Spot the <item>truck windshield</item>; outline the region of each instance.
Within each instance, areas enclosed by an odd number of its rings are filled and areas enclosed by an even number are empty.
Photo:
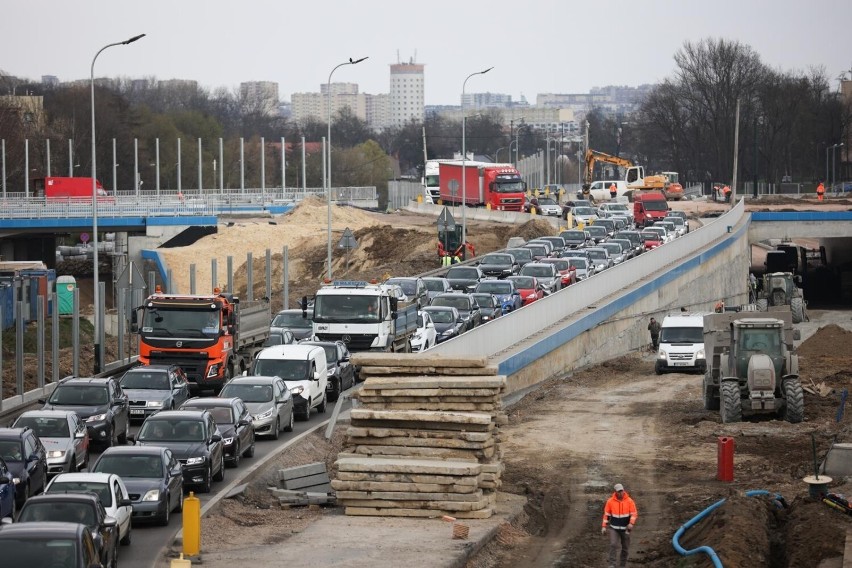
[[[521,193],[525,191],[524,184],[522,180],[516,177],[508,179],[501,179],[498,177],[493,186],[496,193]]]
[[[664,200],[649,200],[647,201],[641,201],[646,211],[668,211],[668,203]]]
[[[691,344],[698,343],[703,343],[703,327],[662,327],[660,335],[660,343],[687,343]]]
[[[214,311],[207,309],[178,308],[155,306],[146,308],[143,324],[141,330],[143,334],[154,336],[173,337],[183,336],[200,337],[214,337],[218,335],[220,328],[220,318],[218,310]]]
[[[277,376],[285,380],[308,380],[308,360],[263,359],[256,359],[252,372],[254,375],[271,376]]]
[[[328,322],[333,323],[367,323],[379,321],[379,304],[377,296],[340,294],[330,295],[319,294],[315,300],[313,322],[318,323]]]
[[[772,329],[744,329],[739,340],[744,350],[764,353],[770,355],[780,355],[781,351],[780,346],[780,337],[776,330]]]

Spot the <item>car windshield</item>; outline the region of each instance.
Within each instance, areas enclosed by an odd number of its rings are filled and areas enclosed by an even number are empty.
[[[542,266],[540,265],[532,265],[528,264],[521,270],[521,274],[525,276],[533,276],[541,278],[553,278],[553,267],[549,265]]]
[[[513,279],[517,288],[524,289],[531,289],[535,287],[535,281],[533,277],[519,277]]]
[[[308,317],[303,317],[303,312],[300,310],[296,311],[282,313],[278,313],[272,321],[272,327],[276,327],[296,329],[311,329],[312,327],[311,315],[308,311]]]
[[[666,201],[662,200],[652,200],[648,201],[641,201],[646,211],[664,211],[668,210],[668,205]]]
[[[666,216],[665,221],[670,222],[676,226],[683,226],[684,224],[684,220],[679,217],[667,217]]]
[[[467,296],[459,295],[450,295],[446,296],[441,296],[437,297],[432,301],[431,305],[436,306],[441,306],[454,307],[461,311],[468,311],[471,309],[470,300]]]
[[[607,232],[606,228],[602,226],[598,225],[593,225],[586,228],[587,232],[594,237],[601,237],[606,236]]]
[[[448,310],[428,310],[433,322],[440,323],[453,323],[455,319],[452,311]]]
[[[251,374],[271,377],[276,376],[286,380],[308,380],[308,361],[304,360],[297,360],[275,359],[256,359]]]
[[[264,342],[262,347],[267,347],[284,344],[285,340],[285,337],[283,333],[271,333]]]
[[[551,206],[553,205],[557,205],[557,203],[554,199],[545,197],[541,197],[543,198],[538,198],[538,201],[540,205],[547,205]]]
[[[199,442],[204,440],[203,423],[199,420],[179,420],[174,418],[164,419],[146,420],[139,432],[138,439],[146,442],[155,443],[158,441],[179,442]]]
[[[115,474],[123,478],[163,478],[163,462],[160,455],[123,455],[104,455],[98,460],[93,469],[94,472]]]
[[[476,299],[477,303],[480,307],[487,307],[491,308],[495,307],[494,296],[487,294],[477,294],[473,296]]]
[[[411,279],[395,278],[391,278],[384,283],[389,284],[394,284],[400,286],[405,294],[408,296],[414,295],[416,292],[416,280]]]
[[[556,267],[557,270],[562,271],[570,269],[570,263],[566,260],[557,259],[548,260],[548,263]]]
[[[621,246],[616,243],[607,242],[601,245],[607,250],[611,252],[609,253],[621,254],[622,250]]]
[[[659,232],[647,230],[642,232],[641,234],[645,240],[649,240],[658,241],[661,239]]]
[[[660,334],[660,343],[703,343],[703,327],[662,327]]]
[[[23,452],[21,440],[14,439],[16,440],[0,440],[0,456],[6,461],[23,461]]]
[[[143,371],[136,371],[130,370],[121,378],[121,386],[126,389],[170,390],[169,379],[168,375],[166,371],[157,372]]]
[[[0,547],[3,551],[4,566],[54,566],[57,558],[63,558],[74,559],[80,554],[77,549],[77,543],[74,539],[66,538],[46,537],[42,535],[30,533],[25,536],[15,537],[7,536],[0,540]]]
[[[90,503],[82,502],[62,502],[48,501],[46,502],[31,502],[26,504],[19,515],[18,522],[63,522],[78,523],[92,527],[97,525],[95,510]],[[33,565],[29,561],[26,565]]]
[[[595,215],[594,210],[590,207],[574,207],[572,211],[573,215],[588,216]]]
[[[506,281],[492,280],[487,280],[479,283],[475,289],[479,292],[484,292],[496,294],[511,294],[513,288],[511,283]]]
[[[91,492],[97,495],[102,505],[106,508],[113,506],[113,499],[109,484],[105,482],[95,481],[63,481],[59,479],[50,484],[46,492],[51,494],[62,493],[72,493]]]
[[[628,210],[626,206],[622,204],[610,204],[607,208],[608,211],[613,212],[625,212]]]
[[[449,279],[479,279],[479,272],[476,268],[462,267],[453,267],[448,270],[446,277]]]
[[[488,265],[511,265],[513,261],[512,257],[508,255],[502,254],[489,254],[482,257],[481,264]]]
[[[512,249],[509,251],[516,259],[525,260],[532,260],[532,252],[528,249],[523,248],[521,249]]]
[[[587,249],[588,255],[594,260],[607,260],[608,256],[605,250],[601,250]]]
[[[438,292],[447,291],[448,287],[445,281],[436,279],[424,279],[424,282],[428,291],[440,291]]]
[[[568,231],[561,233],[563,239],[569,242],[581,242],[585,241],[585,233],[582,231]]]
[[[224,386],[220,394],[221,397],[236,397],[241,399],[247,403],[258,403],[271,401],[273,392],[272,386],[267,384],[237,384],[231,383]]]
[[[570,257],[569,260],[570,265],[578,269],[587,269],[587,263],[586,259],[577,257]]]
[[[68,421],[65,417],[44,417],[22,416],[15,422],[14,427],[30,427],[36,434],[40,438],[68,438],[71,436]]]
[[[337,352],[337,345],[321,344],[323,345],[318,345],[323,348],[325,352],[326,356],[327,363],[336,363],[338,359]],[[314,343],[305,343],[308,345],[317,345]]]
[[[232,411],[230,407],[216,406],[212,406],[207,408],[217,424],[233,424],[234,422]]]
[[[107,386],[91,386],[85,385],[81,386],[61,385],[55,389],[48,402],[53,405],[92,406],[99,406],[107,403],[108,399]]]

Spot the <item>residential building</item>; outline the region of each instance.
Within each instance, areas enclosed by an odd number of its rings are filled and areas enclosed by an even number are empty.
[[[415,63],[413,58],[407,63],[398,63],[390,65],[389,123],[381,126],[401,127],[412,120],[423,122],[424,118],[425,96],[424,65]]]
[[[253,112],[259,112],[266,116],[273,116],[277,114],[279,102],[278,87],[278,83],[269,81],[253,81],[240,83],[240,88],[241,104],[244,111]]]

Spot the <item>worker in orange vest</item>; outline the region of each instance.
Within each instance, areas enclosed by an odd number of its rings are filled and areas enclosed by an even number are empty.
[[[819,201],[823,201],[824,199],[825,189],[822,181],[820,181],[816,189],[817,197]]]
[[[725,202],[730,202],[731,190],[730,186],[726,185],[723,188],[724,198]]]
[[[617,188],[615,183],[612,183],[609,187],[609,192],[612,200],[616,199],[617,193]]]
[[[616,558],[620,544],[619,566],[625,567],[627,563],[631,532],[635,525],[638,516],[638,512],[634,501],[624,489],[623,485],[619,483],[614,485],[614,492],[605,505],[601,532],[603,536],[609,533],[610,546],[608,560],[611,567],[616,567]]]

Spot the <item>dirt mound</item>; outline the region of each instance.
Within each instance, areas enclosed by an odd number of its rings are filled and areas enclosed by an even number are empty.
[[[852,345],[852,332],[835,324],[830,324],[818,329],[816,333],[810,337],[799,346],[797,350],[800,357],[816,358],[825,357],[846,357],[841,347]]]
[[[556,232],[553,227],[548,221],[541,219],[533,219],[521,225],[513,228],[507,234],[506,239],[513,237],[520,237],[528,241],[543,236],[552,235]]]

